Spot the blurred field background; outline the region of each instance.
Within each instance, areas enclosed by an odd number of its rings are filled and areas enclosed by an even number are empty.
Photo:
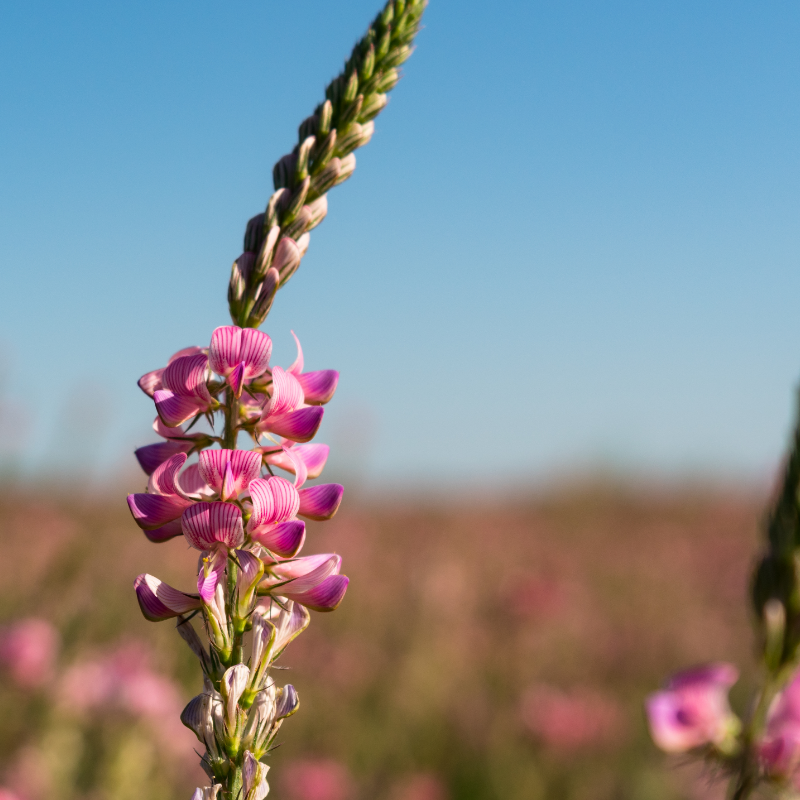
[[[297,686],[302,708],[284,726],[271,761],[271,796],[290,800],[532,800],[543,797],[576,800],[711,800],[724,795],[696,766],[662,756],[647,739],[641,700],[673,669],[707,659],[731,659],[744,669],[732,700],[741,712],[752,684],[751,643],[745,593],[765,497],[763,491],[679,486],[661,488],[599,480],[581,481],[504,498],[348,497],[333,522],[311,523],[307,551],[338,551],[353,582],[336,614],[313,614],[311,628],[290,646],[277,679]],[[195,737],[176,721],[183,704],[200,690],[199,670],[170,622],[151,624],[141,618],[132,589],[133,578],[146,570],[184,589],[196,558],[179,539],[159,546],[148,543],[129,517],[122,490],[91,495],[11,482],[3,488],[0,510],[5,567],[0,593],[0,659],[6,664],[0,697],[0,767],[3,784],[24,800],[107,800],[187,798],[202,779],[194,752]],[[11,622],[35,618],[50,620],[59,634],[51,641],[31,621],[15,628]],[[28,651],[19,643],[28,625]]]

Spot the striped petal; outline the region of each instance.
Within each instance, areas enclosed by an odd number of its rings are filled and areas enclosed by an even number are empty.
[[[341,555],[328,553],[298,558],[272,565],[269,565],[269,570],[275,580],[280,581],[292,580],[296,588],[306,589],[315,586],[331,575],[338,574],[341,566]],[[281,594],[284,594],[283,587],[281,587]],[[297,583],[302,580],[302,584]]]
[[[153,494],[138,493],[128,495],[127,500],[130,510],[137,524],[144,530],[151,530],[162,527],[167,523],[180,518],[185,509],[192,503],[176,495],[165,496]]]
[[[169,440],[141,447],[136,449],[134,454],[143,470],[148,475],[152,474],[158,466],[177,453],[188,452],[192,447],[193,443],[189,441],[182,442]]]
[[[213,491],[210,489],[200,473],[199,465],[195,463],[188,466],[178,478],[176,484],[176,488],[179,494],[185,498],[194,500],[208,498],[210,499],[213,495]]]
[[[277,700],[276,709],[276,719],[282,719],[291,715],[299,708],[299,697],[293,685],[288,684],[283,687]]]
[[[311,406],[275,416],[270,415],[262,419],[258,426],[261,431],[270,431],[286,439],[296,442],[307,442],[315,436],[321,423],[324,411],[321,407]]]
[[[343,486],[336,484],[321,484],[316,486],[304,488],[299,491],[300,501],[299,515],[314,520],[326,520],[331,518],[337,511],[341,503],[343,492]]]
[[[283,558],[290,558],[296,555],[302,547],[305,537],[305,522],[298,520],[291,520],[286,522],[263,526],[250,535],[253,540],[275,554]]]
[[[271,396],[264,408],[264,415],[279,415],[295,409],[301,406],[303,402],[303,389],[295,376],[276,366],[272,371],[272,377],[273,383]]]
[[[200,475],[210,488],[225,500],[231,497],[236,497],[249,486],[252,481],[259,477],[261,469],[261,456],[260,452],[239,450],[219,449],[215,450],[205,450],[200,453],[198,464]],[[226,473],[230,476],[226,488],[225,483]]]
[[[163,377],[164,368],[163,368],[147,373],[141,377],[137,383],[141,390],[146,394],[152,398],[155,391],[163,388],[162,375]]]
[[[219,502],[198,502],[186,509],[182,516],[183,533],[189,543],[198,550],[210,550],[220,543],[229,548],[239,547],[243,542],[244,538],[242,522],[242,514],[239,508],[231,503]]]
[[[300,444],[295,446],[281,449],[275,452],[268,453],[265,458],[267,463],[296,474],[296,461],[299,456],[305,466],[307,479],[314,479],[320,475],[326,463],[330,449],[328,445],[322,444]],[[298,488],[301,484],[298,480],[297,484]]]
[[[305,403],[309,405],[323,405],[330,401],[336,390],[339,378],[339,372],[335,370],[321,370],[298,375],[297,378],[303,390]]]
[[[154,543],[161,543],[172,539],[182,535],[181,519],[177,518],[158,528],[143,531],[148,540]]]
[[[175,484],[177,474],[186,462],[187,456],[185,453],[178,453],[167,460],[157,467],[152,473],[148,482],[148,493],[152,494],[169,495],[179,494]]]
[[[197,398],[207,404],[211,403],[212,399],[207,387],[208,371],[208,357],[202,353],[194,355],[181,357],[170,363],[164,371],[162,380],[165,388],[177,395]]]
[[[268,335],[255,329],[243,329],[236,326],[221,326],[213,332],[209,354],[209,364],[212,370],[226,378],[243,362],[243,380],[248,380],[261,375],[268,369],[273,343]]]
[[[195,397],[176,394],[170,390],[157,390],[154,394],[154,399],[157,412],[164,425],[168,427],[177,427],[201,412],[205,411],[208,407],[206,403]]]
[[[199,597],[181,592],[149,574],[140,574],[135,581],[134,586],[140,607],[144,616],[150,621],[159,621],[175,617],[201,607],[201,601]]]
[[[245,381],[263,375],[268,368],[272,350],[272,341],[268,335],[256,329],[248,328],[242,331],[240,359],[245,363]]]
[[[224,549],[217,547],[208,556],[203,559],[203,563],[199,573],[197,585],[200,596],[206,605],[211,605],[214,599],[217,587],[219,583],[227,562],[227,554]]]
[[[301,592],[294,589],[294,583],[289,585],[284,592],[284,596],[315,611],[322,612],[327,612],[335,610],[341,602],[346,592],[350,579],[341,575],[333,575],[314,587]]]
[[[267,479],[257,479],[252,481],[249,486],[253,507],[253,512],[248,524],[248,532],[252,534],[263,526],[286,521],[296,516],[300,502],[298,493],[294,486],[286,479],[278,477],[271,477]]]
[[[262,598],[256,606],[256,611],[275,626],[276,633],[273,645],[273,659],[279,655],[293,639],[306,629],[310,621],[310,617],[307,610],[301,605],[288,601],[281,606],[276,603],[270,598]]]

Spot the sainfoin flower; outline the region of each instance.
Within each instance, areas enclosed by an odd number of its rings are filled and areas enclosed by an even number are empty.
[[[18,686],[32,688],[45,684],[52,676],[59,645],[59,636],[52,624],[42,618],[28,618],[16,622],[0,629],[0,662]]]
[[[773,700],[768,711],[766,727],[763,736],[757,743],[758,756],[764,770],[771,777],[800,779],[800,701],[800,673],[796,673],[790,682]]]
[[[272,349],[271,337],[255,329],[243,329],[237,326],[220,326],[213,332],[209,352],[209,365],[212,370],[223,377],[232,388],[236,397],[240,396],[245,383],[264,374],[268,368]]]
[[[712,663],[683,671],[672,676],[663,690],[650,695],[645,704],[651,735],[657,746],[668,752],[683,752],[706,745],[725,747],[736,734],[740,726],[739,720],[731,711],[728,700],[728,690],[738,679],[738,671],[733,665],[725,663]]]

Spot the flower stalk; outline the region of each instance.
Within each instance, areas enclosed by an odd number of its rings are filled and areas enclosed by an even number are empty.
[[[336,370],[304,371],[304,355],[296,336],[298,357],[287,369],[271,364],[272,339],[257,328],[264,322],[278,291],[299,268],[311,231],[327,214],[327,191],[350,177],[355,167],[354,151],[371,139],[375,120],[400,76],[398,69],[410,54],[427,0],[389,0],[352,52],[342,73],[327,86],[326,98],[300,126],[298,145],[274,165],[274,191],[264,212],[247,222],[244,252],[233,264],[227,297],[233,324],[216,328],[208,345],[176,351],[165,366],[141,377],[139,386],[154,402],[157,415],[153,426],[162,441],[137,449],[136,456],[148,478],[146,491],[127,496],[134,521],[151,541],[161,543],[180,536],[199,553],[195,592],[178,590],[145,573],[133,583],[143,616],[152,621],[176,619],[179,633],[199,660],[204,688],[185,708],[180,720],[195,733],[204,750],[201,761],[211,785],[196,790],[192,800],[262,800],[269,791],[266,760],[284,720],[296,712],[300,701],[293,685],[277,686],[270,672],[286,648],[309,624],[311,611],[330,612],[340,605],[349,583],[337,554],[300,555],[306,539],[306,520],[328,521],[339,508],[344,488],[337,484],[304,485],[320,476],[328,457],[328,445],[312,443],[339,382]],[[251,449],[238,449],[240,438],[250,438]],[[197,615],[207,643],[191,621]]]

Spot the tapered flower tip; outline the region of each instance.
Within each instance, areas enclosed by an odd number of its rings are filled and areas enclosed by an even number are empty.
[[[290,448],[286,447],[279,451],[266,453],[266,462],[292,473],[298,474],[297,460],[301,461],[305,468],[305,479],[313,479],[319,476],[323,470],[327,460],[330,448],[326,444],[301,444]],[[299,481],[295,484],[299,487],[303,483]]]
[[[250,535],[252,539],[276,555],[285,558],[290,558],[296,555],[301,549],[305,539],[305,523],[300,520],[292,520],[268,526],[262,530],[257,530]]]
[[[243,792],[244,800],[264,800],[269,792],[269,788],[266,777],[269,767],[256,759],[250,751],[245,751],[242,774]]]
[[[164,389],[155,391],[153,397],[158,415],[166,427],[177,427],[207,409],[207,403],[194,396],[177,394],[169,390]]]
[[[152,474],[158,466],[177,453],[187,453],[192,447],[193,443],[190,441],[183,442],[170,440],[141,447],[135,450],[135,456],[144,472],[148,475]]]
[[[261,428],[272,432],[290,441],[303,443],[311,440],[316,434],[320,426],[324,412],[322,408],[317,406],[310,406],[286,413],[269,417],[260,424]]]
[[[338,384],[339,372],[335,370],[321,370],[302,374],[297,376],[304,393],[304,402],[309,405],[323,405],[330,401],[334,394]]]
[[[151,529],[143,529],[145,535],[148,540],[154,543],[161,543],[183,535],[180,517],[157,528]]]
[[[165,496],[156,494],[139,493],[128,495],[127,500],[131,513],[138,526],[147,531],[159,528],[179,518],[190,502],[177,495],[169,495]]]
[[[303,605],[312,610],[320,612],[327,612],[335,610],[344,598],[350,579],[342,575],[331,575],[316,586],[303,591],[296,591],[294,587],[299,581],[288,585],[284,591],[285,596]]]
[[[176,483],[177,476],[187,459],[186,453],[177,453],[158,466],[152,473],[148,482],[148,492],[152,494],[169,495],[178,494]]]
[[[159,389],[163,388],[162,377],[165,368],[163,368],[147,373],[141,377],[137,383],[140,388],[144,393],[152,398],[155,391]]]
[[[268,369],[273,344],[267,334],[252,328],[243,329],[236,326],[220,326],[213,332],[209,352],[209,365],[215,373],[227,378],[241,365],[242,371],[241,382],[260,376]]]
[[[252,533],[256,532],[263,526],[286,521],[295,516],[300,506],[300,496],[294,486],[286,479],[275,476],[267,479],[259,478],[252,481],[249,486],[253,507],[253,512],[248,524],[248,532]]]
[[[249,486],[251,482],[260,475],[261,465],[261,454],[254,451],[219,449],[217,450],[205,450],[200,453],[198,465],[200,474],[205,482],[224,500],[236,497]]]
[[[276,704],[276,719],[282,719],[291,715],[296,712],[299,707],[299,697],[293,685],[287,683],[280,691]]]
[[[181,592],[149,574],[141,574],[135,579],[134,586],[142,613],[150,621],[160,621],[178,616],[201,607],[202,603],[199,597]]]
[[[241,510],[231,503],[219,502],[199,502],[192,505],[183,512],[182,519],[183,533],[189,543],[198,550],[209,550],[220,543],[231,549],[240,546],[244,539]]]
[[[299,489],[300,505],[298,514],[307,518],[320,521],[332,518],[340,506],[344,490],[342,485],[335,484],[321,484],[316,486]]]

